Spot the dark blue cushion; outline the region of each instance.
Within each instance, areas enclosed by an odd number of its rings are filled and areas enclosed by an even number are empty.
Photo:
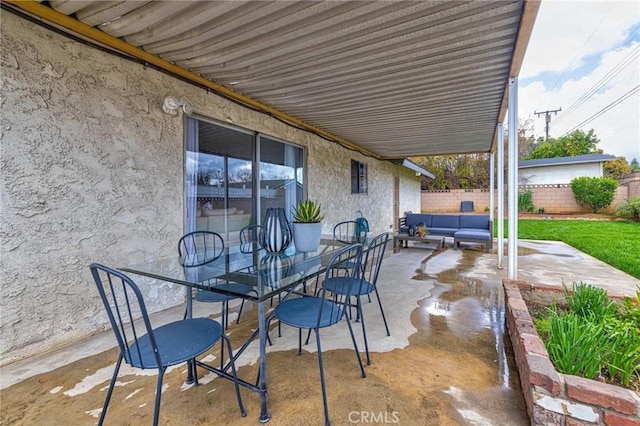
[[[441,228],[450,228],[459,229],[459,215],[432,215],[431,224],[426,227]]]
[[[475,229],[470,229],[466,228],[468,229],[463,229],[459,230],[454,234],[454,238],[459,239],[463,239],[480,240],[487,241],[491,239],[491,237],[488,231],[479,230]]]
[[[408,226],[412,225],[416,226],[421,223],[423,223],[426,227],[430,227],[432,219],[431,220],[432,215],[430,214],[407,214],[406,219],[406,225]]]
[[[480,229],[484,229],[489,230],[489,216],[485,215],[461,215],[459,221],[459,229],[467,228]]]
[[[431,227],[427,229],[429,233],[434,235],[438,235],[453,236],[456,231],[458,231],[458,228],[453,228],[435,227]]]

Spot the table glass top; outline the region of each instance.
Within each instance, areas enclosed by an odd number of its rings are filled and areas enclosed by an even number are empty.
[[[334,254],[347,245],[330,237],[322,238],[319,248],[312,252],[298,252],[293,244],[281,253],[270,253],[262,249],[251,253],[249,248],[237,245],[226,248],[220,256],[212,260],[201,258],[186,258],[173,257],[119,268],[126,272],[184,285],[204,290],[210,290],[249,300],[263,301],[325,271],[328,263]],[[244,285],[228,285],[238,283]]]

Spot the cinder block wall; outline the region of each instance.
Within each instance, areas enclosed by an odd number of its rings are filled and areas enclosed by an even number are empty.
[[[475,213],[480,213],[488,211],[489,207],[490,193],[488,189],[460,189],[458,190],[430,191],[423,191],[421,195],[421,210],[425,212],[439,213],[454,212],[460,212],[460,201],[473,201]],[[588,206],[582,207],[578,205],[570,186],[566,184],[558,185],[534,185],[520,186],[519,191],[531,190],[533,194],[533,202],[536,209],[543,208],[545,213],[552,214],[563,214],[592,213]],[[639,180],[621,184],[618,188],[613,202],[610,207],[599,210],[599,213],[613,213],[617,205],[625,201],[625,199],[640,195],[640,178]],[[497,190],[494,194],[494,207],[497,206]],[[507,208],[506,203],[507,192],[505,186],[505,213]]]

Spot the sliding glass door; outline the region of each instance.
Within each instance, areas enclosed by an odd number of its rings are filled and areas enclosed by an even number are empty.
[[[273,138],[188,116],[186,123],[185,182],[185,232],[200,230],[212,231],[221,234],[227,244],[236,244],[239,239],[239,232],[245,225],[260,224],[268,207],[283,207],[290,219],[290,207],[304,197],[304,152],[302,148]]]
[[[297,203],[297,201],[303,198],[303,149],[262,135],[259,138],[260,148],[260,161],[259,165],[260,175],[260,216],[264,217],[267,208],[283,207],[287,216],[291,221],[291,206]]]

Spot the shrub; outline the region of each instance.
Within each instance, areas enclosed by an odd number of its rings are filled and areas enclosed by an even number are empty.
[[[569,311],[564,313],[553,304],[546,319],[536,319],[535,324],[557,370],[564,374],[571,374],[593,379],[601,375],[610,381],[618,380],[621,385],[629,387],[640,375],[640,306],[638,301],[640,297],[640,287],[633,298],[625,297],[621,308],[609,299],[605,290],[581,282],[573,284],[571,293],[563,282],[564,292]]]
[[[615,196],[615,192],[618,186],[618,182],[612,178],[602,177],[584,177],[573,178],[570,184],[577,203],[581,206],[587,205],[591,207],[593,213],[597,213],[598,210],[607,207],[612,203]]]
[[[518,193],[518,211],[523,212],[534,213],[535,209],[532,199],[534,193],[528,189]]]
[[[572,283],[572,292],[569,292],[567,287],[563,282],[563,289],[567,305],[569,306],[570,310],[579,316],[586,319],[591,319],[597,322],[602,322],[606,319],[617,315],[619,311],[618,306],[612,301],[608,297],[606,290],[592,286],[583,282],[577,283]]]
[[[607,342],[604,327],[600,324],[586,322],[579,316],[572,312],[559,315],[552,311],[549,317],[549,338],[546,343],[546,347],[552,360],[558,371],[564,374],[578,375],[593,380],[601,371],[603,363],[601,348],[605,347]]]
[[[620,217],[631,218],[636,221],[640,221],[640,196],[630,200],[628,199],[622,203],[617,206],[615,212],[616,216]]]

